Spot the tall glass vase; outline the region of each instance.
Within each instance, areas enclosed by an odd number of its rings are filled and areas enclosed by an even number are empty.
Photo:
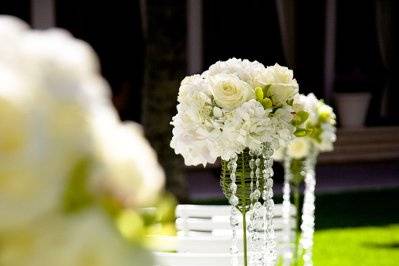
[[[314,195],[316,181],[315,178],[315,169],[318,153],[312,148],[306,158],[300,159],[295,159],[291,158],[286,154],[284,158],[284,174],[283,201],[283,224],[284,242],[282,262],[284,266],[295,265],[299,265],[312,266],[312,257],[314,226],[315,194]],[[295,233],[294,242],[290,239],[291,231],[290,216],[291,200],[293,198],[293,203],[296,209]],[[302,183],[304,183],[304,198],[302,206],[300,200],[300,188]]]
[[[249,266],[274,266],[276,258],[276,250],[275,235],[273,223],[273,211],[274,207],[273,196],[273,171],[272,167],[273,163],[272,157],[273,151],[269,144],[265,144],[258,153],[254,153],[247,150],[228,161],[222,161],[221,185],[224,193],[232,208],[230,221],[233,234],[231,250],[232,260],[232,266],[242,265]],[[243,255],[242,264],[239,261],[238,232],[241,223],[243,244]]]

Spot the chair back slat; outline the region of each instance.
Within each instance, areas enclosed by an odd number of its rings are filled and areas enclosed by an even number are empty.
[[[176,253],[160,252],[155,252],[154,254],[157,262],[156,266],[228,266],[231,262],[231,258],[229,252],[231,245],[231,238],[232,232],[230,226],[230,217],[231,207],[226,205],[179,205],[176,209],[176,223],[177,235],[175,245]],[[276,204],[273,213],[273,217],[278,254],[282,254],[282,249],[287,246],[285,234],[284,230],[285,226],[284,221],[282,216],[283,210],[282,204]],[[294,243],[295,232],[296,210],[294,206],[290,206],[290,218],[289,222],[290,226],[289,236],[290,246]],[[240,236],[242,235],[241,230],[236,233]],[[242,239],[238,245],[241,250]]]
[[[229,216],[231,211],[231,206],[225,205],[178,205],[176,209],[176,217],[181,217],[204,218],[211,218],[215,216]],[[282,204],[275,204],[273,216],[276,217],[281,217],[283,212],[283,208]],[[291,204],[290,211],[290,216],[296,216],[296,208]]]
[[[176,227],[178,231],[186,231],[184,230],[193,231],[204,231],[212,233],[215,230],[226,230],[230,229],[230,224],[228,216],[223,217],[219,215],[216,220],[214,216],[212,219],[194,218],[176,218]],[[284,221],[282,217],[278,217],[273,219],[275,230],[282,230],[285,226]],[[295,228],[295,220],[290,218],[290,228]],[[240,228],[241,226],[241,220],[240,222]]]

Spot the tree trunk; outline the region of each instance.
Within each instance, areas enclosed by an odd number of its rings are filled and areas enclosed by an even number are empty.
[[[185,77],[186,58],[185,54],[186,28],[186,10],[185,1],[181,0],[147,0],[145,9],[146,11],[146,44],[145,77],[143,96],[143,124],[147,138],[158,153],[158,158],[165,170],[167,179],[166,182],[166,189],[171,192],[181,201],[185,201],[188,197],[186,181],[183,173],[184,169],[182,158],[176,155],[170,147],[170,142],[172,135],[172,128],[170,124],[171,119],[176,113],[176,102],[180,81]]]

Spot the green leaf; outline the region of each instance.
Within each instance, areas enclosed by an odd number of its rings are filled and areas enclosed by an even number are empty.
[[[263,90],[262,87],[256,87],[255,90],[256,100],[260,102],[263,100],[264,96]]]
[[[300,112],[296,113],[293,119],[292,123],[293,125],[298,126],[302,124],[308,119],[309,115],[309,113],[305,111],[298,111]]]
[[[309,117],[309,113],[305,111],[300,111],[297,113],[297,117],[298,115],[301,119],[302,123],[306,121]]]

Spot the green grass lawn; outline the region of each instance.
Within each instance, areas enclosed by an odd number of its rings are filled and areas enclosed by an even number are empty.
[[[399,189],[391,189],[387,190],[377,190],[318,195],[316,202],[316,228],[314,252],[314,266],[343,266],[350,265],[373,266],[395,266],[399,265]]]
[[[316,200],[316,228],[314,250],[314,266],[399,266],[399,189],[393,189],[360,191],[317,195]],[[214,200],[200,201],[193,202],[200,204],[226,204],[226,201],[221,199],[212,199]],[[281,202],[281,198],[276,197],[275,202]]]
[[[315,235],[314,256],[314,265],[327,266],[362,265],[363,266],[394,266],[399,265],[399,224],[397,225],[391,225],[376,227],[366,227],[339,229],[328,229],[317,231]]]

